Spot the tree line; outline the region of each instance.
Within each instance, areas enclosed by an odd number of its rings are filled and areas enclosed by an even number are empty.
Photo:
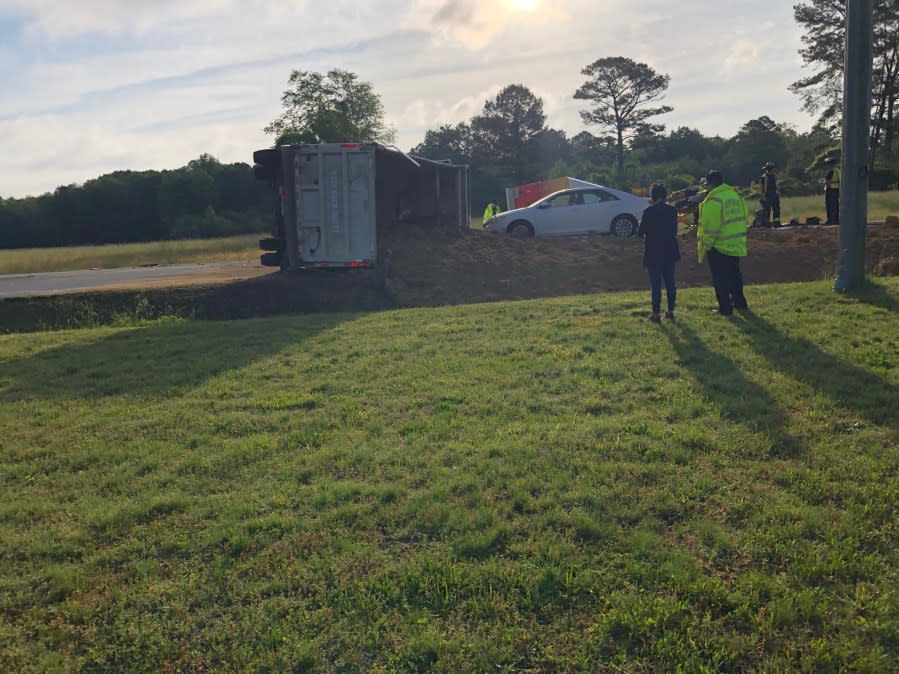
[[[35,197],[0,199],[0,248],[42,247],[154,241],[172,239],[218,237],[244,233],[265,231],[270,227],[271,193],[267,187],[255,179],[251,167],[244,163],[223,164],[209,154],[203,154],[183,167],[164,171],[118,171],[87,181],[82,185],[59,186],[54,192]]]

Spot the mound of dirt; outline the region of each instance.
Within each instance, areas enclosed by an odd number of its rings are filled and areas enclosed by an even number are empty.
[[[386,291],[400,305],[419,306],[516,299],[648,288],[647,276],[642,266],[643,241],[635,238],[624,239],[599,235],[533,239],[514,239],[505,235],[476,230],[461,233],[430,230],[413,226],[386,243],[393,253],[386,280]],[[834,277],[838,257],[838,229],[822,227],[786,227],[778,229],[751,229],[749,237],[749,254],[742,265],[746,284],[820,280]],[[899,255],[899,232],[892,228],[870,227],[867,234],[868,266],[873,273],[892,274],[893,266],[887,261]],[[695,230],[679,236],[682,258],[676,273],[678,286],[710,286],[708,266],[697,263]]]

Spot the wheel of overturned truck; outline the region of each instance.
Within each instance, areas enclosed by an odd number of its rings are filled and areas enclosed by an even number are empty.
[[[623,214],[616,217],[612,222],[610,228],[612,234],[619,237],[628,237],[632,236],[636,233],[638,226],[636,219],[632,215]]]
[[[517,220],[508,226],[507,231],[510,235],[516,238],[526,238],[533,237],[535,233],[532,225],[528,221],[522,220]]]
[[[267,252],[260,255],[260,262],[262,266],[278,267],[282,267],[282,258],[284,257],[281,252]]]

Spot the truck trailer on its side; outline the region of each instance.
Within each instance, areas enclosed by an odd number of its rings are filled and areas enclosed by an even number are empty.
[[[282,270],[320,268],[368,268],[386,260],[387,253],[381,243],[391,232],[402,237],[402,228],[413,224],[451,229],[467,229],[469,225],[468,167],[430,160],[374,143],[331,143],[283,146],[254,152],[254,172],[257,178],[271,183],[276,200],[272,236],[260,241],[262,265],[279,266]]]

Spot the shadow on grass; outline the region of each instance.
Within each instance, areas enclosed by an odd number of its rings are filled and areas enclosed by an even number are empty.
[[[889,292],[889,289],[881,283],[872,282],[868,282],[860,290],[850,293],[849,296],[854,298],[863,303],[878,307],[893,312],[899,312],[899,297]]]
[[[829,398],[834,404],[860,416],[877,425],[899,430],[899,390],[883,378],[842,358],[825,352],[812,342],[806,339],[785,334],[763,318],[750,312],[743,320],[734,322],[748,334],[750,347],[767,360],[773,368],[805,384]],[[885,292],[873,296],[880,301],[890,296]]]
[[[0,403],[26,399],[95,398],[118,395],[171,395],[195,387],[220,374],[245,367],[279,352],[290,345],[296,345],[353,318],[355,314],[321,314],[278,320],[161,323],[119,331],[96,341],[69,343],[21,358],[11,358],[0,363]],[[272,366],[273,375],[278,373],[277,366]]]
[[[756,432],[767,432],[772,438],[772,454],[786,458],[796,458],[808,450],[803,440],[786,432],[788,418],[775,399],[761,386],[745,377],[739,364],[721,353],[711,350],[695,331],[681,323],[676,323],[664,331],[676,353],[682,366],[688,369],[701,388],[704,396],[718,405],[725,417],[735,423],[743,425]]]

